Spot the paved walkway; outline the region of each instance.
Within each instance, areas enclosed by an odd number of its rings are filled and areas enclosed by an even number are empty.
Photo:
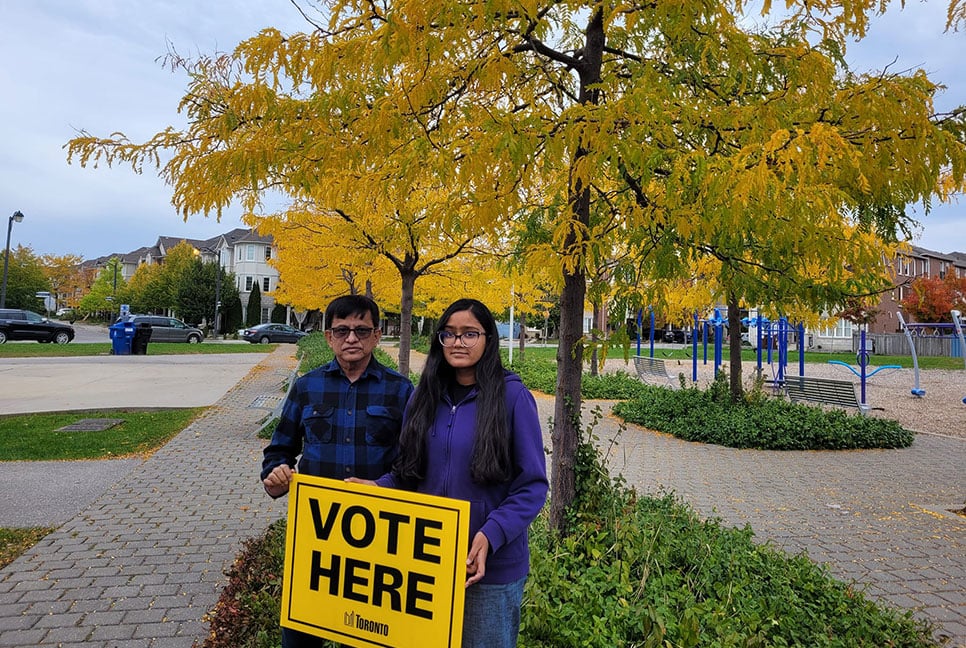
[[[253,435],[266,411],[248,407],[261,394],[278,393],[285,373],[294,367],[293,346],[283,345],[269,355],[200,418],[152,456],[122,478],[70,520],[0,572],[0,646],[24,648],[38,646],[101,648],[188,648],[208,633],[202,617],[213,607],[226,581],[224,573],[246,539],[259,534],[268,524],[284,514],[285,499],[273,502],[263,491],[257,479],[263,442]]]
[[[263,411],[247,407],[256,397],[279,388],[280,374],[292,368],[291,348],[281,348],[270,355],[201,418],[58,529],[0,573],[0,647],[49,646],[99,648],[187,648],[207,634],[203,616],[214,605],[225,582],[224,573],[244,541],[284,514],[285,499],[274,502],[265,496],[256,478],[263,443],[253,436]],[[750,524],[758,536],[792,552],[807,551],[811,558],[828,564],[834,576],[865,584],[868,594],[940,624],[940,634],[950,637],[950,646],[966,646],[966,520],[945,511],[962,505],[966,487],[966,441],[922,434],[907,450],[846,452],[772,452],[746,451],[689,443],[634,427],[622,432],[618,421],[607,415],[594,430],[609,450],[611,464],[644,492],[673,491],[703,515],[718,515],[726,524]],[[543,421],[553,414],[553,402],[549,397],[537,397]]]

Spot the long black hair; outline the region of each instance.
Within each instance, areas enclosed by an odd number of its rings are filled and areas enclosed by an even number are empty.
[[[468,311],[480,322],[485,334],[484,351],[475,368],[477,384],[477,413],[473,455],[470,470],[472,478],[479,483],[501,483],[512,478],[512,445],[505,398],[505,373],[499,351],[499,337],[494,317],[484,304],[474,299],[460,299],[449,306],[440,318],[437,332],[443,330],[454,313]],[[408,415],[400,436],[400,453],[395,465],[396,473],[405,480],[422,480],[426,474],[425,439],[433,425],[439,405],[450,385],[456,381],[455,371],[446,361],[438,334],[433,336],[423,372],[408,408]]]

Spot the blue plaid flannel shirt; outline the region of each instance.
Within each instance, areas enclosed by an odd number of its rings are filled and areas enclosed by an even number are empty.
[[[265,447],[261,476],[262,480],[277,466],[285,463],[294,467],[298,455],[298,471],[303,474],[339,479],[350,477],[376,479],[389,471],[398,451],[398,438],[404,410],[414,387],[407,378],[372,359],[357,382],[350,383],[335,360],[306,374],[297,380],[283,407],[279,422],[269,445]]]

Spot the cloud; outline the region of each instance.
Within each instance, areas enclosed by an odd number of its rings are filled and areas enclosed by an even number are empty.
[[[240,225],[240,209],[229,209],[222,223],[193,214],[185,224],[170,203],[171,191],[151,168],[139,177],[127,167],[95,170],[67,164],[64,144],[82,129],[101,137],[118,130],[140,142],[169,125],[183,127],[185,119],[175,111],[189,81],[183,72],[172,73],[161,64],[170,47],[187,56],[232,50],[237,43],[271,25],[290,32],[307,26],[289,0],[153,0],[149,3],[119,0],[0,0],[0,16],[6,32],[0,42],[0,86],[4,95],[0,108],[0,214],[21,210],[27,218],[17,226],[11,243],[31,246],[38,253],[81,254],[88,258],[153,244],[159,235],[207,238]],[[892,10],[874,21],[868,39],[849,51],[849,60],[862,69],[879,69],[897,59],[896,69],[923,67],[931,76],[949,86],[937,106],[942,109],[966,103],[966,70],[957,64],[966,48],[966,32],[944,34],[945,2],[907,3],[905,11]],[[966,250],[966,227],[961,204],[940,207],[924,219],[925,233],[918,244],[941,251]]]

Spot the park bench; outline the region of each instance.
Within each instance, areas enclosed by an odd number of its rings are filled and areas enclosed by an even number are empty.
[[[819,404],[858,409],[861,414],[865,414],[870,407],[861,403],[856,393],[855,384],[850,381],[804,376],[786,377],[785,390],[791,402],[805,401]]]
[[[665,360],[646,356],[634,356],[634,363],[639,378],[646,382],[650,382],[656,379],[663,379],[672,390],[678,386],[675,382],[674,378],[667,372]]]

